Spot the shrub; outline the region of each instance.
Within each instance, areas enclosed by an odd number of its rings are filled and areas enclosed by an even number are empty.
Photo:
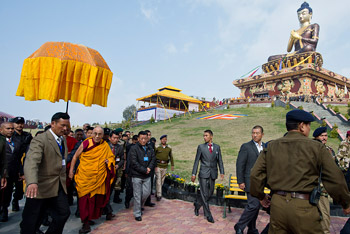
[[[350,116],[348,115],[350,114],[345,114],[344,118],[345,117],[348,121]]]
[[[326,107],[330,109],[332,109],[332,105],[330,104],[329,103]]]
[[[322,124],[321,125],[322,127],[326,127],[327,125],[327,124],[325,120],[322,120]]]
[[[230,109],[230,105],[228,103],[227,105],[227,109]]]
[[[150,123],[154,123],[155,121],[154,116],[153,118],[153,114],[150,119]]]
[[[340,107],[336,106],[333,108],[334,112],[339,113],[340,111],[339,112],[339,108]]]
[[[348,107],[350,107],[350,100],[347,104]]]
[[[338,130],[337,132],[338,127],[335,123],[330,133],[330,137],[333,138],[337,138],[338,136]]]
[[[303,110],[303,106],[298,106],[298,109]]]
[[[275,102],[273,101],[272,100],[271,105],[272,108],[275,107]]]
[[[350,108],[348,108],[347,113],[349,116],[350,114]]]
[[[250,106],[250,103],[248,101],[247,108],[251,107]]]
[[[288,101],[285,106],[285,109],[288,110],[290,109],[290,105]]]
[[[175,112],[173,115],[173,118],[176,118],[177,117]]]

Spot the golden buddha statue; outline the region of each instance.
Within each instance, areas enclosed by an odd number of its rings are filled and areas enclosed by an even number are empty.
[[[301,6],[297,11],[298,17],[300,24],[300,28],[297,30],[292,30],[290,36],[287,48],[287,52],[290,52],[294,46],[295,50],[296,51],[290,54],[274,55],[269,57],[267,61],[272,61],[297,54],[307,52],[312,52],[316,51],[316,49],[319,37],[319,30],[320,28],[318,24],[311,24],[310,22],[312,18],[312,9],[306,1]]]

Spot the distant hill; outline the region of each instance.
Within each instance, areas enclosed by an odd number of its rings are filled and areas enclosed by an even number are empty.
[[[266,142],[281,137],[286,133],[285,122],[286,113],[290,111],[280,107],[271,108],[261,107],[250,107],[248,108],[233,108],[225,110],[211,111],[208,113],[194,113],[191,117],[188,115],[168,121],[163,121],[156,123],[136,127],[130,130],[136,134],[141,130],[149,129],[157,140],[157,146],[160,142],[159,137],[164,134],[168,134],[168,142],[173,149],[175,161],[175,169],[174,174],[177,174],[189,181],[198,144],[203,143],[203,131],[210,128],[214,134],[214,142],[221,146],[226,174],[226,181],[230,173],[235,174],[235,164],[239,149],[241,144],[251,140],[251,130],[254,125],[261,125],[264,129],[264,134],[263,141]],[[195,119],[209,114],[245,114],[249,116],[243,117],[232,120],[213,120]],[[329,138],[329,144],[336,152],[340,141],[337,139],[333,139]],[[311,126],[310,138],[313,132],[320,125],[314,122]]]

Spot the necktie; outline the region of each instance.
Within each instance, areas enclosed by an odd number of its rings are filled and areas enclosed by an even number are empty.
[[[11,146],[14,146],[14,144],[9,137],[8,142]]]
[[[116,151],[115,153],[115,146],[113,145],[112,152],[115,156]]]
[[[210,143],[208,144],[209,148],[209,152],[212,153],[213,152],[212,148],[212,144]]]

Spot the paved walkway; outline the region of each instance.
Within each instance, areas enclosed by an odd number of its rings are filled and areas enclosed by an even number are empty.
[[[219,234],[234,233],[234,225],[238,220],[244,209],[232,208],[232,213],[228,213],[226,219],[222,218],[223,211],[223,207],[211,206],[211,210],[215,220],[214,224],[209,223],[204,218],[202,209],[201,208],[199,217],[195,216],[193,212],[194,208],[193,203],[176,200],[171,200],[163,199],[159,202],[156,202],[156,206],[152,208],[146,206],[144,213],[142,222],[135,221],[132,212],[132,208],[118,212],[114,220],[105,222],[97,227],[92,233],[97,234],[128,233],[138,234],[150,233],[148,234],[169,233],[193,233],[210,234],[214,233]],[[339,233],[341,229],[344,225],[347,219],[343,217],[331,217],[331,233]],[[260,233],[269,221],[269,216],[263,211],[261,211],[257,220],[257,227]]]

